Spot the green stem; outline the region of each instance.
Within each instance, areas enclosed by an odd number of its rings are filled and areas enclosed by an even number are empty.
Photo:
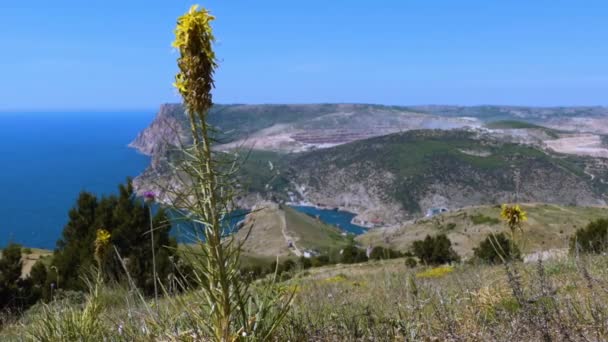
[[[153,278],[154,290],[155,306],[158,313],[158,300],[157,279],[156,262],[155,255],[154,232],[153,225],[153,221],[152,210],[151,206],[148,206],[149,211],[150,223],[151,248],[152,252],[152,258]]]

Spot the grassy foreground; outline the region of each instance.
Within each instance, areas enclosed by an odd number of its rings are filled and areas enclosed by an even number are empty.
[[[427,218],[420,219],[413,223],[393,228],[371,230],[366,234],[360,236],[356,239],[363,245],[382,245],[398,250],[408,250],[414,241],[422,239],[427,235],[446,234],[453,244],[454,250],[460,255],[466,258],[472,256],[474,248],[491,233],[498,233],[505,231],[505,227],[499,219],[500,206],[477,206],[458,210]],[[569,238],[574,234],[576,230],[585,226],[591,221],[605,217],[608,212],[607,208],[601,207],[562,206],[550,204],[530,203],[521,206],[528,213],[528,222],[522,227],[527,240],[520,247],[523,253],[532,253],[542,251],[567,249],[569,245]]]
[[[470,265],[406,268],[403,259],[324,267],[301,272],[289,281],[279,284],[285,290],[295,289],[297,293],[288,317],[279,329],[278,341],[402,340],[421,341],[605,341],[608,336],[608,256],[593,256],[538,263],[497,266]],[[25,341],[52,327],[58,334],[87,328],[92,340],[141,341],[155,340],[176,341],[197,341],[196,325],[185,312],[205,305],[194,292],[166,298],[160,301],[158,309],[144,305],[135,294],[123,288],[100,287],[96,296],[90,295],[83,303],[69,297],[56,301],[45,307],[39,305],[31,309],[20,321],[12,322],[0,332],[0,341]]]

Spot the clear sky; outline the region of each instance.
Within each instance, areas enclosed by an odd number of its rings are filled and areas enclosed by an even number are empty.
[[[221,103],[277,103],[356,102],[392,104],[449,104],[580,105],[608,105],[608,1],[513,0],[507,1],[474,0],[366,1],[216,0],[199,2],[216,14],[215,30],[218,41],[216,48],[221,64],[217,74],[215,101]],[[171,86],[177,56],[170,46],[176,18],[190,7],[191,1],[83,0],[0,0],[0,110],[153,109],[161,103],[179,101]]]

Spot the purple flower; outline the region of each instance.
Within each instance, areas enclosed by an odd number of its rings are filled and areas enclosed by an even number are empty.
[[[150,191],[147,191],[143,193],[143,198],[144,196],[145,201],[149,202],[153,202],[155,200],[156,194],[154,192]]]

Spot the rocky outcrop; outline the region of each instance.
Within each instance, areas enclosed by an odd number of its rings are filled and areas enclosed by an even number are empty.
[[[181,143],[190,143],[184,130],[185,116],[183,106],[179,104],[163,104],[153,122],[136,137],[128,146],[131,147],[146,155],[154,157],[161,157],[166,151],[169,146],[177,146]]]

